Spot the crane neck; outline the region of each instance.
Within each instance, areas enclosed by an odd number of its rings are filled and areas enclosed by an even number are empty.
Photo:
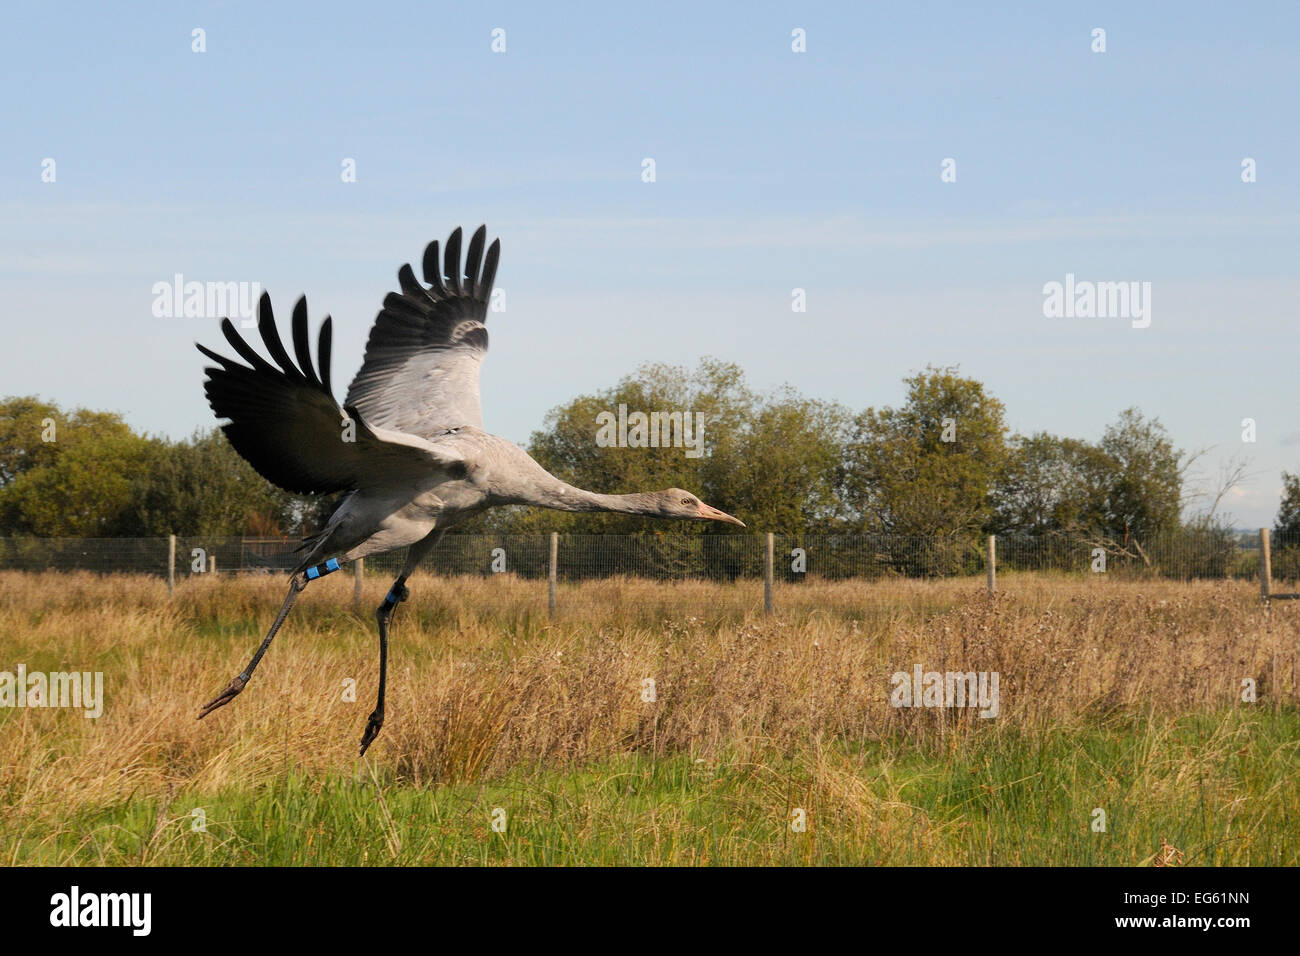
[[[538,494],[526,503],[561,511],[576,512],[602,512],[641,515],[659,515],[661,511],[659,497],[656,493],[601,494],[581,489],[555,479],[555,485],[544,489],[538,489]]]
[[[658,493],[600,494],[561,481],[551,473],[538,468],[546,478],[535,476],[524,493],[511,496],[512,502],[518,505],[532,505],[558,511],[605,511],[628,515],[660,515],[660,497]]]
[[[507,477],[493,489],[495,497],[503,503],[528,505],[569,512],[603,512],[663,517],[662,505],[664,498],[662,492],[619,494],[600,494],[576,487],[554,476],[525,452],[516,446],[502,444],[505,465],[496,472]]]

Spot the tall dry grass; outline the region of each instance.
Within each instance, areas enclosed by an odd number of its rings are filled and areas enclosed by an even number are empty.
[[[895,748],[960,748],[981,735],[1058,733],[1099,715],[1118,712],[1206,713],[1239,707],[1242,678],[1258,681],[1261,708],[1295,703],[1300,607],[1261,608],[1253,588],[1239,583],[1132,583],[1028,576],[1006,577],[992,602],[973,581],[804,584],[779,588],[777,617],[752,613],[753,585],[680,584],[611,579],[562,589],[562,614],[550,621],[536,582],[498,577],[448,579],[419,574],[393,628],[387,723],[369,755],[386,774],[419,787],[534,773],[626,756],[754,759],[879,742]],[[356,767],[356,749],[376,688],[377,643],[373,612],[388,582],[368,579],[360,610],[353,609],[351,580],[339,574],[308,589],[247,689],[231,705],[196,723],[196,710],[242,668],[282,599],[285,581],[261,575],[185,581],[170,600],[161,581],[144,577],[0,572],[0,669],[104,671],[106,706],[98,721],[71,710],[0,709],[0,820],[25,821],[184,790],[213,791],[294,772],[311,776]],[[927,670],[998,671],[1001,716],[983,721],[971,711],[891,708],[889,675],[919,664]],[[829,761],[817,768],[830,794],[862,785]],[[641,699],[646,678],[655,680],[655,702]],[[348,679],[356,681],[356,702],[344,699]]]

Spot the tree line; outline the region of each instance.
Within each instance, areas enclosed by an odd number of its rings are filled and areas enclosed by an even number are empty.
[[[1162,424],[1133,407],[1120,411],[1097,442],[1045,433],[1010,434],[1003,405],[982,383],[953,368],[930,367],[904,379],[906,394],[902,405],[854,411],[840,404],[808,398],[789,386],[764,395],[751,388],[735,364],[705,359],[694,369],[648,364],[603,391],[577,397],[549,412],[526,448],[547,469],[575,485],[611,493],[683,486],[746,522],[751,530],[797,534],[870,533],[954,538],[979,534],[1069,536],[1120,551],[1172,532],[1226,530],[1225,517],[1215,512],[1223,490],[1198,512],[1192,507],[1189,470],[1198,456],[1177,447]],[[319,528],[337,499],[288,494],[261,478],[213,427],[178,441],[136,433],[115,413],[77,408],[69,411],[32,396],[0,399],[0,535],[99,536],[215,535],[298,536]],[[493,510],[457,530],[502,533],[636,533],[665,530],[651,519],[609,514],[570,514],[520,508]],[[648,448],[639,413],[698,413],[704,426],[703,455],[667,441]],[[1285,492],[1274,530],[1300,532],[1300,477],[1284,473]],[[597,441],[597,434],[621,405],[632,423],[627,441]],[[726,533],[710,522],[673,529],[696,534]]]

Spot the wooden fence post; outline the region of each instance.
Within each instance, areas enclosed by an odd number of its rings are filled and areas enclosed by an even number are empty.
[[[167,580],[169,598],[174,594],[175,576],[176,540],[175,534],[169,534],[169,550]]]
[[[989,535],[987,542],[987,555],[986,559],[987,569],[987,592],[989,596],[993,595],[995,590],[996,576],[996,535]]]
[[[358,558],[354,563],[354,605],[359,606],[363,595],[364,558]]]
[[[770,532],[766,535],[764,583],[764,600],[765,614],[770,615],[774,613],[774,598],[773,594],[774,574],[774,534]]]
[[[1271,588],[1271,561],[1269,532],[1268,528],[1260,528],[1259,531],[1261,552],[1260,557],[1260,577],[1261,599],[1266,605],[1269,601]]]
[[[558,550],[558,532],[551,532],[549,542],[548,577],[548,612],[552,617],[556,613],[557,603]]]

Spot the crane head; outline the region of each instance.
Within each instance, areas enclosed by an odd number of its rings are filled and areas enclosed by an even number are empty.
[[[660,510],[664,517],[692,520],[713,520],[745,527],[742,521],[718,509],[704,503],[695,495],[682,489],[671,488],[660,493]]]

